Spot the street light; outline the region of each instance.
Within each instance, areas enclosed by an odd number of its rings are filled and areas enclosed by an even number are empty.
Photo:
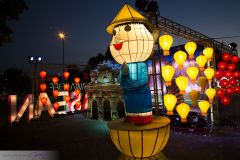
[[[63,56],[62,59],[63,57],[62,62],[63,60],[62,64],[63,70],[62,72],[64,72],[64,64],[65,66],[64,59],[64,41],[66,36],[64,32],[59,32],[58,35],[59,39],[63,40],[62,41],[62,51]]]

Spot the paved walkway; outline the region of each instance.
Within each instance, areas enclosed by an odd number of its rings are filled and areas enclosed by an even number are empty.
[[[111,160],[124,159],[119,152],[113,145],[110,139],[106,122],[93,120],[87,120],[82,114],[71,116],[70,115],[62,117],[31,122],[30,124],[20,124],[12,126],[5,126],[0,128],[0,150],[57,150],[61,159],[66,160]],[[211,136],[205,136],[185,134],[181,134],[171,133],[169,142],[163,151],[164,159],[175,160],[189,160],[187,159],[196,160],[206,160],[210,159],[223,160],[231,160],[240,159],[240,129],[229,129],[220,131],[216,134]]]

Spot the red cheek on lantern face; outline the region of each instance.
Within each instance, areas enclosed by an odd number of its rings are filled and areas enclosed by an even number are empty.
[[[121,50],[123,43],[124,42],[120,42],[120,43],[113,44],[114,48],[119,51],[120,50]]]

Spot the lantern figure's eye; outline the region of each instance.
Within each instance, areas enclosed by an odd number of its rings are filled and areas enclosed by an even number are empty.
[[[113,30],[113,34],[115,37],[116,33],[116,30]]]
[[[127,33],[128,32],[131,30],[131,26],[127,25],[126,25],[124,29]]]

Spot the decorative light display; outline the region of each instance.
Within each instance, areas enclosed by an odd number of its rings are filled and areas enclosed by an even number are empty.
[[[79,77],[75,77],[74,80],[75,84],[78,84],[80,82],[80,78]]]
[[[76,89],[75,92],[76,95],[78,95],[82,92],[78,89]]]
[[[238,94],[240,93],[240,86],[238,85],[234,87],[234,92]]]
[[[187,74],[189,77],[192,83],[195,83],[196,82],[196,78],[199,72],[198,68],[196,67],[188,67],[187,70]]]
[[[160,46],[163,50],[163,55],[166,56],[170,54],[170,50],[169,52],[171,46],[173,42],[173,40],[172,36],[165,34],[159,37],[159,44]]]
[[[183,103],[179,104],[176,108],[176,109],[181,118],[181,122],[185,123],[186,121],[187,123],[187,117],[190,111],[190,109],[189,105],[185,103]]]
[[[233,89],[235,88],[233,88],[229,86],[229,87],[226,88],[225,93],[230,96],[232,96],[235,90]]]
[[[185,94],[185,89],[187,88],[188,82],[188,78],[184,76],[180,76],[175,79],[176,84],[178,87],[180,91],[180,94]]]
[[[239,61],[239,57],[236,55],[235,55],[231,57],[231,62],[234,63],[238,63]]]
[[[41,100],[42,104],[45,105],[47,104],[47,98],[46,97],[42,97]]]
[[[43,79],[45,79],[45,78],[47,74],[47,72],[45,71],[41,71],[40,73],[40,77]]]
[[[52,82],[56,85],[57,84],[59,80],[58,77],[57,78],[56,76],[52,78]]]
[[[77,101],[75,105],[77,109],[78,108],[81,106],[81,102],[79,101]]]
[[[210,103],[209,102],[205,100],[201,100],[198,104],[199,107],[203,116],[206,116],[207,114],[207,112],[210,107]]]
[[[204,73],[207,78],[209,82],[212,82],[212,79],[214,75],[214,69],[213,69],[209,67],[208,68],[204,70]]]
[[[227,67],[228,70],[233,71],[236,69],[236,64],[232,63],[229,63]]]
[[[184,52],[179,50],[180,51],[175,52],[174,57],[174,59],[178,65],[178,69],[183,69],[183,65],[186,60],[187,56],[188,55]]]
[[[201,55],[197,57],[196,60],[197,65],[198,64],[200,71],[204,71],[204,67],[207,61],[207,57],[203,55]]]
[[[238,79],[239,77],[240,79],[240,72],[239,71],[235,71],[231,73],[233,74],[232,75],[233,77]]]
[[[233,86],[238,85],[238,80],[236,78],[232,78],[229,80],[229,84]]]
[[[225,96],[225,91],[223,89],[219,88],[217,90],[217,95],[220,99],[221,98]]]
[[[232,77],[232,71],[228,70],[224,72],[224,76],[229,79]]]
[[[223,77],[224,73],[222,70],[219,70],[215,72],[215,77],[218,81],[219,80]]]
[[[60,103],[56,102],[53,104],[53,108],[57,111],[58,110],[60,105],[58,104]]]
[[[223,88],[225,88],[229,86],[229,81],[226,79],[221,79],[219,85]]]
[[[211,61],[213,56],[213,48],[208,47],[203,50],[203,54],[207,57],[208,61]]]
[[[194,42],[189,42],[185,44],[185,49],[188,53],[189,54],[189,58],[192,59],[194,58],[194,54],[197,48],[197,44]]]
[[[53,90],[53,95],[55,98],[59,95],[59,91],[57,90]]]
[[[70,96],[65,96],[64,100],[65,100],[67,104],[70,100]]]
[[[70,73],[66,71],[66,72],[63,73],[63,75],[65,79],[66,80],[67,80],[70,74]]]
[[[219,68],[217,69],[224,70],[227,68],[227,63],[224,61],[220,61],[222,62],[219,62],[217,66]]]
[[[221,103],[225,106],[229,105],[231,103],[231,99],[227,96],[225,96],[220,99]]]
[[[193,91],[189,92],[189,97],[192,101],[192,106],[196,106],[199,98],[200,96],[199,92],[196,90],[191,90]]]
[[[202,76],[198,78],[198,84],[201,88],[201,91],[204,91],[208,83],[208,79],[205,77]]]
[[[208,88],[205,92],[206,95],[208,96],[210,104],[211,103],[213,103],[215,95],[216,95],[216,90],[213,88]]]
[[[226,61],[230,61],[231,59],[231,55],[228,53],[224,53],[222,56],[222,60]]]
[[[65,91],[69,91],[70,87],[71,86],[67,83],[65,84],[64,85],[64,89]]]
[[[174,67],[173,67],[169,65],[166,65],[162,67],[162,77],[164,78],[166,86],[171,86],[171,82],[174,75],[175,71]]]
[[[43,93],[44,91],[45,93],[45,91],[47,87],[47,85],[43,83],[40,85],[40,88]]]
[[[173,115],[173,110],[177,102],[177,99],[175,95],[170,94],[166,94],[165,96],[164,94],[164,104],[167,110],[167,114],[169,115]]]

